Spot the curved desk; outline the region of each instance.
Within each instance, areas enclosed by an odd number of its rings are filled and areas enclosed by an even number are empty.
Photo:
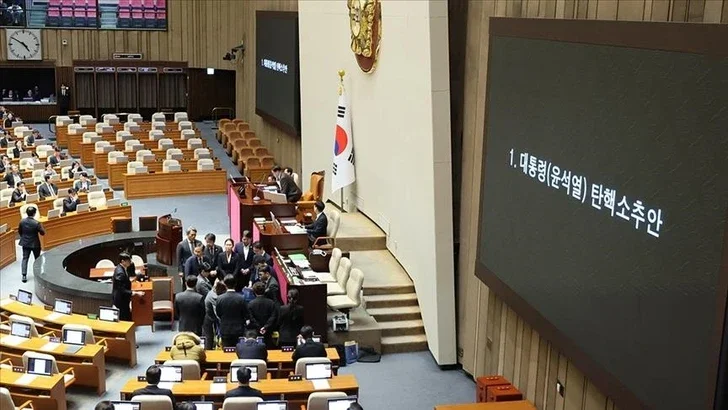
[[[98,209],[80,214],[76,212],[70,212],[63,216],[58,218],[50,219],[41,216],[38,220],[43,224],[46,234],[41,237],[41,246],[43,250],[47,250],[62,244],[84,238],[89,236],[107,234],[112,233],[112,227],[111,218],[118,217],[124,217],[131,218],[132,211],[130,206],[119,206],[110,208],[102,207]]]
[[[17,228],[20,220],[26,216],[20,214],[20,209],[26,202],[15,203],[14,207],[0,208],[0,225],[7,223],[9,228]],[[50,198],[49,198],[35,202],[39,210],[39,216],[47,215],[49,210],[53,208],[54,199]],[[114,194],[114,190],[106,189],[105,193],[106,200],[113,199]],[[79,193],[79,203],[86,203],[88,193]],[[66,198],[66,192],[62,192],[59,188],[59,198]]]

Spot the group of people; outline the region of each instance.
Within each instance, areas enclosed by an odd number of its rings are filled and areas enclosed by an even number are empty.
[[[0,105],[0,119],[2,120],[0,123],[0,128],[6,129],[12,127],[12,122],[17,121],[22,121],[22,119],[13,113],[11,110],[4,106]]]
[[[4,101],[39,101],[42,99],[39,88],[36,84],[32,89],[28,89],[23,96],[18,90],[8,89],[2,89],[0,94],[0,98]]]

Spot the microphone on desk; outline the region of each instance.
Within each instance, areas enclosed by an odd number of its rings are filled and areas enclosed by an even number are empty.
[[[257,187],[257,185],[259,185],[263,183],[263,180],[267,179],[268,175],[264,175],[262,179],[257,183],[259,184],[254,184],[253,187],[256,190],[255,195],[253,199],[255,201],[259,201],[260,199],[260,197],[256,194],[258,194],[260,190]]]

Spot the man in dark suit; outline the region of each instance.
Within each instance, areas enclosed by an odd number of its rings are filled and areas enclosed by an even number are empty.
[[[262,281],[264,285],[264,296],[274,302],[277,307],[281,305],[280,289],[279,284],[275,276],[271,272],[271,268],[263,264],[258,270],[260,281]]]
[[[19,244],[22,248],[23,256],[21,265],[22,279],[23,284],[27,282],[27,270],[30,254],[32,253],[36,261],[40,254],[41,248],[39,235],[45,235],[45,231],[41,223],[34,219],[38,208],[32,207],[28,207],[26,210],[27,217],[21,220],[18,226],[18,233],[20,237]]]
[[[278,321],[278,304],[265,296],[265,290],[266,286],[260,282],[253,284],[253,290],[256,296],[256,298],[248,303],[248,307],[251,317],[251,326],[258,330],[259,333],[264,336],[267,347],[273,347],[272,336],[273,331],[276,330]]]
[[[249,368],[243,367],[238,367],[237,372],[238,381],[239,385],[237,388],[227,391],[223,399],[234,397],[257,397],[262,399],[264,398],[262,392],[256,389],[250,387],[249,384],[251,377],[251,372]]]
[[[240,267],[236,275],[238,282],[236,287],[236,291],[240,291],[249,284],[254,269],[253,264],[253,258],[255,254],[252,245],[252,235],[249,230],[245,230],[242,235],[241,241],[234,245],[234,252],[237,254],[240,261]]]
[[[6,174],[4,179],[7,183],[9,188],[14,188],[17,183],[22,181],[23,177],[19,171],[18,164],[12,164],[10,168],[10,172]]]
[[[203,254],[204,259],[210,264],[211,270],[216,270],[216,265],[217,257],[223,250],[221,246],[215,244],[216,237],[213,233],[209,233],[205,235],[205,244]]]
[[[197,229],[193,227],[189,227],[186,232],[186,239],[181,242],[177,245],[176,252],[178,264],[178,269],[179,273],[184,272],[184,264],[193,254],[194,248],[201,244],[200,240],[196,240]]]
[[[52,198],[57,198],[58,190],[57,186],[49,181],[52,179],[50,175],[46,175],[44,178],[45,182],[39,186],[37,191],[41,199]]]
[[[301,199],[302,193],[301,189],[297,186],[291,175],[282,172],[282,168],[279,166],[275,166],[272,170],[275,177],[279,184],[280,192],[286,195],[287,201],[290,203],[294,203]]]
[[[300,337],[304,342],[296,347],[292,355],[294,365],[298,359],[310,357],[327,357],[327,353],[323,344],[319,342],[315,342],[313,339],[313,328],[307,325],[302,327]]]
[[[72,188],[68,188],[68,195],[63,201],[63,212],[72,212],[76,211],[79,200],[77,192]]]
[[[60,114],[67,115],[69,110],[70,102],[71,95],[69,87],[68,88],[65,84],[61,84],[60,91],[58,94],[57,100],[59,106]]]
[[[271,256],[265,252],[265,250],[261,242],[254,242],[253,245],[253,250],[254,254],[252,262],[251,275],[251,282],[254,283],[261,279],[258,271],[258,267],[263,264],[267,265],[269,267],[273,268],[273,260]]]
[[[316,217],[312,224],[305,225],[305,228],[308,235],[310,244],[313,245],[317,238],[327,236],[327,232],[328,222],[327,216],[323,212],[325,206],[323,202],[319,200],[320,201],[316,201],[314,208],[315,208]]]
[[[88,178],[87,174],[83,171],[80,175],[80,179],[75,182],[73,186],[76,191],[79,192],[88,192],[90,188],[91,184],[91,182]]]
[[[236,346],[236,352],[238,359],[253,359],[267,361],[268,353],[265,345],[257,342],[257,332],[254,330],[246,330],[244,339],[240,340]]]
[[[191,275],[186,277],[185,281],[186,285],[186,290],[177,294],[174,301],[174,311],[179,320],[178,330],[181,332],[192,332],[200,336],[202,335],[202,325],[205,313],[204,298],[201,294],[197,293],[195,289],[197,282],[197,277]]]
[[[47,163],[52,165],[54,167],[60,164],[61,156],[61,152],[59,148],[55,146],[53,155],[48,157],[47,159]]]
[[[193,249],[193,255],[191,256],[185,261],[183,269],[184,275],[185,277],[190,276],[198,276],[202,270],[209,267],[209,262],[207,262],[207,267],[205,264],[205,260],[203,257],[203,247],[200,243]]]
[[[224,283],[227,289],[226,292],[219,296],[217,303],[216,310],[219,320],[219,327],[223,347],[232,347],[236,346],[238,339],[243,335],[249,320],[249,315],[246,302],[243,296],[239,293],[235,292],[236,278],[232,275],[226,275],[224,279]]]
[[[151,365],[146,372],[146,376],[147,386],[134,391],[131,396],[132,400],[135,396],[142,395],[153,395],[166,396],[170,398],[172,402],[172,408],[176,409],[176,402],[173,393],[168,389],[162,389],[157,386],[160,381],[161,375],[161,368],[157,365]]]
[[[132,265],[131,256],[125,252],[119,255],[120,262],[115,269],[112,278],[112,303],[119,311],[120,320],[131,321],[131,313],[130,304],[132,296],[143,296],[144,292],[131,290],[131,284],[130,277],[128,273],[128,268]]]
[[[13,192],[12,190],[10,203],[14,204],[17,203],[26,201],[27,196],[27,192],[25,187],[25,183],[21,181],[17,183]]]

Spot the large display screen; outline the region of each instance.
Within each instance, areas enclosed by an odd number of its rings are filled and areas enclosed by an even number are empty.
[[[298,25],[297,12],[288,12],[256,11],[256,113],[265,119],[292,135],[300,135],[300,87],[298,63],[299,59],[298,48]]]
[[[488,284],[514,294],[544,322],[538,331],[557,333],[563,353],[586,357],[630,392],[646,407],[665,410],[708,409],[715,385],[726,294],[726,268],[721,269],[728,211],[728,59],[688,53],[491,35],[484,171],[481,202],[478,276]]]

